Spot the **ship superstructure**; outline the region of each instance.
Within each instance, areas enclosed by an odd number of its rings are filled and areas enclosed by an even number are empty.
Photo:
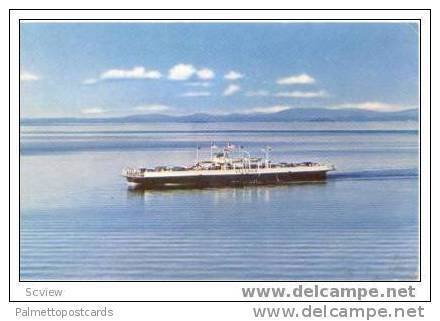
[[[271,148],[268,146],[264,149],[265,157],[261,158],[252,157],[242,146],[236,146],[229,143],[221,150],[211,143],[211,157],[207,160],[199,160],[199,147],[197,147],[195,163],[189,166],[158,166],[154,168],[125,168],[122,173],[129,183],[146,188],[187,187],[208,187],[254,185],[286,183],[296,181],[305,181],[322,180],[326,178],[326,173],[335,169],[333,165],[323,164],[312,162],[303,162],[299,163],[287,162],[273,163],[270,159]]]

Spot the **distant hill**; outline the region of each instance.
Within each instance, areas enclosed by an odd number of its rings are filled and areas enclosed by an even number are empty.
[[[303,121],[399,121],[418,120],[418,109],[412,109],[395,112],[378,112],[369,110],[355,109],[337,109],[315,108],[295,108],[275,113],[258,113],[240,114],[240,113],[221,115],[215,115],[204,113],[199,113],[182,116],[176,116],[157,114],[144,114],[119,117],[83,118],[77,118],[73,117],[67,118],[25,118],[21,119],[21,124],[35,125],[54,124],[83,123],[132,123],[155,122],[181,122],[185,123],[190,122],[280,122]]]

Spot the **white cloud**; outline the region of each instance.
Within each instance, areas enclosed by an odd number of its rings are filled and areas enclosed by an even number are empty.
[[[275,113],[291,109],[293,108],[289,106],[279,105],[274,105],[276,106],[261,107],[257,107],[246,110],[245,113]]]
[[[95,84],[100,81],[109,80],[114,80],[137,79],[160,79],[163,75],[157,70],[148,70],[144,67],[138,66],[131,69],[110,69],[100,74],[98,78],[90,78],[83,81],[83,85],[90,85]]]
[[[150,105],[143,105],[135,107],[134,110],[139,111],[145,112],[147,113],[151,113],[167,111],[171,109],[169,106],[158,104],[154,104]]]
[[[250,91],[246,92],[246,94],[245,95],[249,97],[260,96],[268,96],[269,94],[269,92],[265,90],[259,90],[257,91]]]
[[[188,64],[179,64],[174,66],[170,69],[168,74],[168,78],[172,80],[186,80],[190,78],[197,72],[196,68],[192,65]]]
[[[94,78],[90,78],[83,81],[84,86],[85,85],[89,85],[94,84],[98,82],[98,79]]]
[[[139,66],[131,69],[111,69],[106,71],[100,75],[100,79],[158,79],[162,77],[161,73],[156,70],[148,70],[143,67]]]
[[[275,93],[274,96],[279,97],[299,98],[316,98],[323,97],[327,96],[327,93],[323,90],[320,91],[308,92],[301,91],[283,92],[281,92]]]
[[[187,92],[181,95],[184,97],[202,97],[209,96],[212,94],[209,92],[205,91],[202,91],[198,92]]]
[[[311,84],[315,83],[315,79],[307,74],[303,73],[303,74],[289,76],[284,78],[281,78],[277,80],[277,83],[281,85],[303,84]]]
[[[224,90],[223,95],[225,96],[229,96],[233,95],[239,91],[240,91],[240,86],[233,84],[231,84]]]
[[[205,80],[210,80],[214,78],[215,74],[213,70],[206,68],[204,68],[197,70],[197,68],[190,64],[177,64],[170,69],[168,74],[168,78],[172,80],[187,80],[196,75],[198,79]]]
[[[102,108],[97,107],[95,108],[90,108],[81,110],[81,113],[84,114],[90,115],[97,114],[101,114],[106,112],[106,110]]]
[[[131,69],[110,69],[102,73],[96,78],[90,78],[83,81],[83,85],[91,85],[103,80],[138,79],[158,79],[162,78],[161,72],[157,70],[149,70],[142,66],[138,66]],[[194,76],[202,80],[210,80],[214,78],[215,74],[213,70],[206,68],[202,68],[198,70],[191,64],[177,64],[168,70],[168,79],[175,80],[187,80]]]
[[[232,70],[230,71],[226,74],[225,74],[224,78],[228,80],[235,80],[240,79],[244,77],[244,75],[239,72]]]
[[[188,82],[190,83],[185,83],[186,86],[199,87],[210,87],[211,85],[211,83],[209,82]]]
[[[215,73],[210,69],[205,68],[201,69],[196,72],[199,79],[205,80],[209,80],[214,78],[215,77]]]
[[[338,105],[332,106],[330,107],[334,109],[352,108],[356,108],[375,111],[390,112],[395,111],[399,111],[409,109],[414,107],[396,104],[391,104],[379,102],[363,102],[359,103],[346,103]]]
[[[24,71],[20,74],[20,80],[23,81],[35,81],[40,79],[40,77],[34,74]]]

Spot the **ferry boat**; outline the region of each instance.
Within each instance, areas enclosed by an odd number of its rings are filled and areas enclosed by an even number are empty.
[[[122,174],[130,185],[149,189],[164,188],[189,188],[255,185],[287,183],[297,181],[313,181],[324,180],[328,172],[336,169],[333,165],[310,162],[303,162],[299,163],[289,162],[273,163],[270,159],[271,147],[266,146],[264,150],[265,155],[264,159],[252,157],[242,146],[237,147],[229,143],[221,150],[211,143],[211,158],[206,160],[199,160],[199,147],[197,147],[197,154],[195,163],[189,166],[160,166],[153,168],[124,168]]]

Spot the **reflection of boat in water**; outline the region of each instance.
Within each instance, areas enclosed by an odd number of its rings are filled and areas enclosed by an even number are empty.
[[[129,183],[138,187],[155,189],[166,188],[218,187],[223,186],[234,186],[276,184],[287,183],[297,181],[316,181],[325,179],[328,171],[336,170],[333,165],[321,164],[312,162],[292,163],[285,162],[277,163],[272,163],[269,157],[270,147],[265,148],[265,158],[254,158],[242,148],[227,144],[221,152],[212,152],[218,148],[211,144],[211,159],[199,161],[198,156],[199,147],[197,150],[197,161],[192,166],[159,166],[153,169],[145,168],[125,168],[122,173]]]
[[[212,192],[220,193],[226,189],[231,190],[232,195],[227,193],[228,197],[237,198],[239,194],[242,199],[244,195],[249,196],[253,192],[259,194],[260,197],[263,192],[266,199],[270,196],[267,193],[274,189],[279,189],[280,187],[289,188],[299,188],[307,186],[322,186],[327,184],[327,179],[318,179],[320,180],[294,181],[285,183],[252,185],[251,184],[235,185],[214,186],[210,187],[202,186],[160,186],[151,188],[141,185],[129,183],[127,191],[127,197],[133,199],[144,198],[160,193],[160,195],[167,195],[163,193],[170,195],[182,195],[186,193],[200,192],[204,190],[209,190]],[[218,194],[222,196],[227,194]]]

